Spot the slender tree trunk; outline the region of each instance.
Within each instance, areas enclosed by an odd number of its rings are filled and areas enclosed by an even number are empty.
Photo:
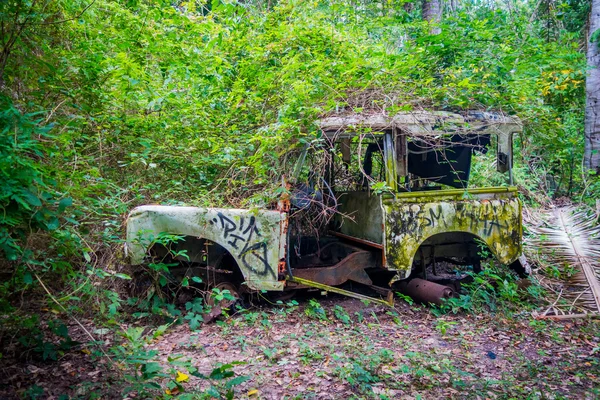
[[[600,172],[600,50],[597,35],[595,42],[590,41],[593,35],[600,27],[600,0],[592,0],[589,25],[589,30],[587,48],[587,56],[588,70],[586,82],[585,134],[584,168],[593,170],[597,173]]]
[[[442,7],[441,0],[422,0],[422,14],[423,20],[436,24],[441,21],[442,11]],[[431,34],[438,34],[442,32],[440,27],[436,26],[431,28]]]

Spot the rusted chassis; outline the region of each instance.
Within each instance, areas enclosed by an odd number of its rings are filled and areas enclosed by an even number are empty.
[[[394,272],[394,281],[408,278],[415,265],[424,265],[441,258],[460,258],[472,260],[478,257],[480,249],[472,239],[479,239],[501,263],[510,264],[521,255],[521,207],[514,188],[487,188],[468,191],[458,190],[398,194],[394,197],[380,197],[375,199],[381,212],[366,225],[364,221],[349,221],[332,232],[337,239],[317,244],[315,252],[303,254],[300,263],[288,254],[288,213],[284,211],[213,209],[190,207],[145,206],[137,208],[130,214],[127,227],[127,251],[133,265],[142,264],[156,237],[163,232],[215,243],[224,249],[239,269],[247,290],[283,291],[288,287],[299,287],[294,283],[285,282],[288,275],[330,286],[337,286],[349,281],[372,285],[371,279],[365,270],[371,268]],[[204,263],[202,254],[190,249],[188,253],[191,262]],[[361,237],[355,232],[369,232],[370,238]]]

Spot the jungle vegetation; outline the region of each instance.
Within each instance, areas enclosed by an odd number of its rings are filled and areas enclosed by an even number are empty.
[[[406,0],[257,0],[239,1],[121,0],[8,0],[0,2],[0,308],[3,326],[11,328],[0,339],[5,344],[16,336],[26,337],[18,347],[49,359],[70,346],[61,322],[48,321],[41,309],[50,309],[63,318],[92,314],[112,330],[129,310],[123,291],[133,272],[122,269],[123,220],[134,206],[151,203],[215,206],[271,207],[278,199],[282,175],[291,173],[293,151],[320,138],[315,120],[338,109],[372,107],[390,113],[418,110],[488,110],[519,116],[525,128],[517,140],[515,179],[525,203],[536,206],[564,197],[593,206],[600,194],[593,149],[584,161],[585,139],[598,133],[586,129],[586,76],[591,69],[587,55],[599,39],[597,14],[590,14],[597,1],[571,0],[410,1]],[[51,346],[42,332],[49,329],[62,340]],[[127,331],[127,339],[134,343],[141,332]],[[489,178],[485,169],[476,172],[483,183]],[[212,378],[228,377],[228,365]],[[600,87],[588,87],[588,95],[600,93]]]

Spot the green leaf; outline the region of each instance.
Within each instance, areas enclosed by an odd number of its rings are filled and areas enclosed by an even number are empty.
[[[163,335],[170,326],[170,324],[163,324],[165,325],[161,325],[154,331],[153,336],[154,340],[155,339]]]
[[[190,375],[203,379],[209,379],[209,377],[203,374],[198,371],[194,371],[190,372]]]
[[[58,206],[58,212],[61,213],[68,207],[72,206],[73,202],[72,198],[68,197],[60,200]]]
[[[226,364],[212,370],[210,376],[208,376],[212,379],[219,380],[223,379],[228,378],[234,375],[234,372],[230,370],[234,367],[230,364]]]
[[[31,206],[38,207],[42,206],[42,203],[40,199],[34,194],[30,191],[26,189],[22,189],[21,192],[23,196],[23,197]]]
[[[206,391],[206,395],[207,394],[212,397],[217,399],[221,397],[221,396],[218,390],[213,386],[212,386]]]
[[[166,286],[168,282],[166,277],[162,275],[159,278],[159,283],[161,287],[162,287]]]
[[[24,276],[23,277],[23,282],[28,285],[33,283],[33,278],[30,272],[25,272]]]
[[[203,313],[204,311],[204,302],[202,298],[198,297],[195,297],[192,302],[187,302],[185,305],[186,310],[196,313]]]
[[[233,378],[226,383],[225,387],[227,388],[231,388],[249,380],[251,378],[248,376],[239,376],[234,378]]]
[[[188,313],[184,318],[188,320],[189,327],[193,330],[197,330],[201,325],[203,322],[202,314]]]
[[[153,378],[159,374],[162,370],[162,366],[157,362],[148,362],[150,363],[143,364],[141,368],[141,369],[144,379],[149,379]]]
[[[590,36],[590,43],[597,43],[597,45],[600,41],[600,29],[596,29]]]
[[[60,225],[59,219],[55,217],[51,217],[46,223],[46,226],[48,230],[52,231],[58,229]]]

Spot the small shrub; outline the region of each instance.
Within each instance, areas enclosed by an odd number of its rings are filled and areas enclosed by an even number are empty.
[[[349,325],[351,321],[351,319],[349,315],[344,308],[339,305],[335,305],[334,309],[334,313],[335,317],[345,325]]]
[[[328,320],[325,310],[317,300],[311,299],[306,307],[304,311],[307,317],[323,321]]]
[[[526,292],[518,290],[518,279],[516,275],[505,267],[497,266],[492,263],[485,269],[478,273],[468,272],[473,282],[466,283],[462,283],[462,292],[456,297],[445,299],[442,305],[433,309],[434,314],[469,312],[475,313],[480,312],[490,311],[494,312],[500,309],[513,309],[519,307],[526,307],[531,304],[530,297],[538,298],[540,294],[540,289],[534,284],[530,286]],[[526,293],[532,296],[522,296]]]

